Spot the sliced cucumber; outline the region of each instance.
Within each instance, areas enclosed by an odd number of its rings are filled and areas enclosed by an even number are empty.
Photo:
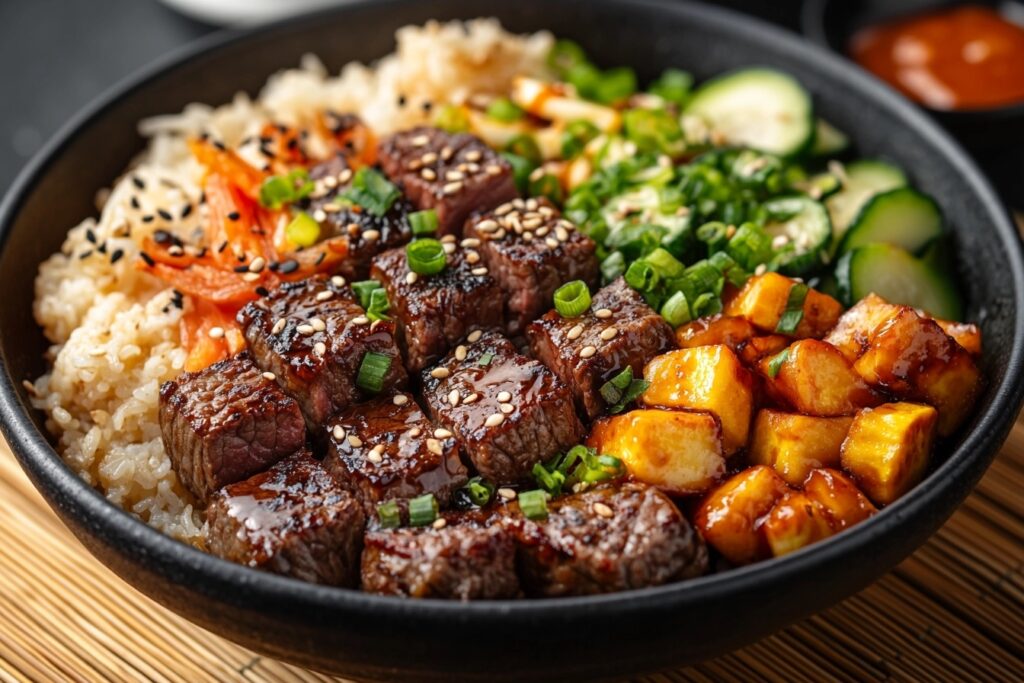
[[[817,118],[815,124],[815,137],[811,149],[812,156],[825,156],[836,155],[846,150],[849,146],[849,138],[844,133],[822,118]]]
[[[841,254],[858,247],[873,243],[886,243],[895,245],[915,254],[920,253],[925,246],[942,235],[942,215],[936,203],[929,197],[909,187],[902,187],[874,195],[863,206],[842,239],[837,252]]]
[[[932,267],[901,248],[888,244],[872,244],[857,248],[845,254],[837,263],[836,274],[840,299],[847,307],[873,292],[891,302],[920,308],[933,316],[948,320],[960,320],[962,313],[962,303],[956,287],[947,274]]]
[[[803,194],[769,200],[763,207],[770,216],[778,216],[777,220],[769,220],[765,225],[765,230],[773,239],[773,247],[777,238],[785,237],[785,244],[772,260],[779,271],[788,275],[799,276],[804,275],[827,262],[828,256],[827,248],[832,238],[832,230],[830,220],[824,205]]]
[[[840,191],[843,186],[841,179],[834,173],[827,172],[825,173],[819,173],[794,183],[794,187],[804,192],[813,199],[818,200],[822,200],[832,196]]]
[[[831,197],[826,203],[837,239],[841,238],[862,207],[873,195],[907,185],[907,179],[901,170],[884,162],[873,160],[860,160],[845,166],[845,176],[843,189]]]
[[[783,156],[793,156],[806,150],[814,139],[814,124],[813,109],[810,96],[800,83],[787,74],[766,68],[753,68],[726,74],[705,83],[694,94],[683,113],[699,117],[724,136],[727,144],[748,147]]]

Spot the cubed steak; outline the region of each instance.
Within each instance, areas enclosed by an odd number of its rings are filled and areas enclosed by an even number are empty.
[[[594,294],[591,308],[579,317],[566,318],[553,309],[528,326],[526,332],[533,355],[555,372],[564,383],[573,388],[578,403],[591,419],[605,411],[606,403],[599,392],[603,384],[627,367],[632,368],[633,376],[640,378],[647,360],[675,346],[673,330],[665,320],[646,304],[642,296],[620,277]]]
[[[486,478],[497,483],[512,483],[528,478],[535,463],[547,460],[579,443],[585,432],[575,412],[571,391],[545,365],[517,353],[512,343],[497,332],[471,335],[438,365],[422,373],[423,395],[433,419],[455,434],[477,471]]]
[[[566,281],[583,280],[590,288],[598,285],[599,267],[595,254],[596,243],[580,232],[572,222],[562,217],[556,208],[545,199],[526,199],[517,199],[499,206],[494,211],[476,215],[465,224],[463,247],[478,249],[491,274],[508,295],[507,309],[509,334],[520,334],[527,324],[551,308],[553,292]]]
[[[368,514],[373,514],[378,503],[394,498],[405,499],[432,493],[442,507],[447,506],[454,491],[467,482],[467,469],[460,459],[458,443],[449,430],[434,427],[408,393],[398,393],[345,409],[331,419],[326,426],[327,452],[324,464],[342,486],[351,491],[362,503]]]
[[[434,209],[438,217],[440,234],[457,233],[472,211],[486,211],[515,198],[517,194],[511,165],[478,138],[466,133],[451,134],[437,128],[418,127],[386,137],[379,146],[379,163],[392,181],[400,185],[408,198],[419,209]]]
[[[310,176],[316,185],[310,198],[304,202],[304,208],[321,226],[321,238],[344,238],[348,248],[347,255],[335,272],[351,280],[361,280],[367,277],[373,257],[383,251],[404,244],[411,239],[411,231],[408,216],[414,209],[408,201],[401,197],[393,202],[387,212],[380,216],[338,198],[352,185],[353,172],[342,153],[311,168]]]
[[[399,339],[410,372],[417,372],[438,360],[461,339],[474,330],[499,329],[503,326],[504,295],[475,251],[459,247],[450,235],[444,242],[447,253],[447,266],[436,275],[422,276],[410,271],[405,247],[385,252],[374,259],[371,276],[382,284],[387,293],[390,304],[389,315],[393,315],[399,326]]]
[[[244,353],[216,363],[200,371],[185,374],[161,385],[159,419],[163,442],[173,468],[182,484],[203,503],[219,488],[242,480],[266,469],[281,459],[304,447],[306,431],[299,405],[257,367],[248,354]]]
[[[281,461],[270,469],[249,479],[227,486],[215,494],[207,511],[209,527],[208,545],[212,553],[234,562],[315,583],[340,586],[354,586],[358,580],[361,542],[365,524],[365,516],[358,502],[346,491],[340,487],[320,464],[304,451]]]
[[[531,520],[522,515],[516,503],[506,506],[507,526],[513,531],[519,546],[518,568],[523,588],[528,595],[545,597],[604,593],[659,585],[701,575],[707,571],[708,555],[703,540],[671,500],[656,488],[641,484],[625,484],[620,486],[606,485],[549,502],[547,519]]]
[[[446,518],[447,525],[439,529],[430,527],[418,528],[374,529],[366,533],[361,565],[363,590],[372,593],[423,598],[437,598],[465,600],[513,598],[519,596],[520,588],[515,569],[516,548],[511,535],[499,524],[480,524],[475,520],[452,515]]]
[[[383,390],[405,386],[407,378],[394,337],[394,322],[382,320],[371,322],[351,291],[338,276],[330,279],[318,276],[301,281],[282,284],[264,297],[248,304],[239,312],[238,319],[256,361],[263,370],[273,374],[284,389],[299,402],[311,431],[317,433],[329,416],[355,402],[369,398],[371,394],[358,386],[357,379],[363,359],[369,353],[381,354],[392,359],[381,381]]]

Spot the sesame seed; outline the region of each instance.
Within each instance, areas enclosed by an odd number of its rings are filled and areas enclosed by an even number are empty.
[[[440,529],[444,528],[447,524],[447,520],[442,517],[438,517],[440,518],[435,519],[432,524],[432,528],[436,529]]]
[[[479,253],[473,250],[467,250],[465,257],[467,262],[470,264],[474,264],[479,262],[481,257],[480,257]]]
[[[432,378],[439,379],[445,379],[450,375],[450,371],[446,368],[442,367],[438,367],[431,370],[430,374]]]
[[[440,242],[445,243],[449,243],[454,244],[456,240],[456,236],[452,234],[448,234],[440,237]]]
[[[475,276],[482,276],[487,275],[488,271],[489,270],[485,267],[472,268],[471,273]]]
[[[490,175],[497,175],[501,174],[503,169],[500,165],[494,164],[490,164],[485,169],[486,173]]]
[[[754,275],[763,275],[767,270],[766,264],[762,263],[757,266],[754,271]]]
[[[178,245],[173,245],[168,248],[168,253],[173,256],[180,256],[184,254],[184,251],[182,247]]]
[[[498,402],[502,403],[506,403],[511,401],[512,396],[510,392],[506,391],[501,391],[497,396]]]
[[[582,324],[578,324],[570,329],[567,334],[567,338],[570,340],[576,340],[581,336],[584,331],[584,327]]]
[[[342,210],[342,206],[334,202],[331,202],[324,204],[322,208],[325,213],[337,213]]]
[[[437,455],[443,455],[443,449],[440,442],[436,439],[427,439],[426,444],[428,451]]]
[[[468,335],[467,339],[470,343],[474,343],[480,339],[482,335],[482,330],[475,330]]]
[[[774,237],[771,243],[772,249],[779,249],[787,245],[790,240],[788,236],[784,235],[779,235]]]
[[[420,147],[427,145],[429,141],[429,137],[426,135],[419,135],[411,139],[411,143],[413,146]]]
[[[339,287],[343,287],[346,283],[346,279],[342,276],[336,275],[331,278],[331,282],[334,286]]]
[[[437,175],[435,171],[429,168],[423,168],[420,173],[421,177],[428,181],[432,181],[437,179]]]
[[[438,157],[437,152],[428,152],[423,154],[420,160],[422,164],[427,165],[433,164],[437,161]]]
[[[494,413],[487,417],[484,423],[486,427],[494,427],[498,426],[503,423],[505,418],[503,414],[499,413]]]
[[[352,447],[358,448],[362,446],[363,444],[362,440],[357,436],[353,434],[349,434],[348,440]]]
[[[555,234],[558,241],[563,242],[567,241],[569,236],[568,232],[565,228],[561,226],[557,226],[555,230]]]
[[[438,439],[444,439],[449,438],[453,436],[452,432],[443,428],[439,428],[434,431],[434,437]]]
[[[381,453],[375,450],[371,450],[367,455],[367,460],[375,464],[381,463],[383,459]]]
[[[477,224],[476,229],[481,232],[491,232],[499,228],[499,224],[495,220],[491,219],[485,219]]]
[[[324,186],[329,189],[332,189],[338,186],[338,181],[336,177],[332,176],[325,176],[322,180]]]
[[[353,318],[351,322],[357,325],[364,325],[369,323],[369,318],[365,316],[358,316]]]
[[[480,160],[482,156],[480,150],[470,150],[464,155],[466,160],[470,162],[476,162]]]
[[[593,504],[593,509],[595,513],[602,517],[607,518],[613,517],[614,513],[612,509],[607,505],[598,501]]]
[[[499,488],[497,492],[499,496],[505,500],[512,500],[516,498],[516,491],[510,488],[504,487]]]
[[[225,331],[223,327],[215,326],[210,329],[208,333],[209,337],[215,339],[219,339],[225,337]]]
[[[405,282],[410,285],[415,284],[418,279],[418,273],[410,271],[405,278]]]
[[[309,324],[301,324],[296,327],[296,331],[303,335],[312,335],[315,331],[314,327]]]
[[[460,395],[458,390],[454,389],[449,392],[447,399],[449,404],[453,406],[457,406],[460,400]]]
[[[440,155],[441,159],[445,161],[449,160],[454,154],[454,150],[449,146],[446,146],[441,149]]]
[[[249,271],[255,273],[261,272],[266,265],[266,260],[262,257],[257,257],[251,261],[249,265]]]
[[[442,247],[444,251],[448,256],[454,253],[456,249],[456,246],[453,242],[449,241],[443,243]]]
[[[474,248],[479,247],[481,243],[479,239],[475,238],[466,238],[461,241],[460,244],[463,248]]]
[[[601,332],[599,336],[602,340],[607,341],[615,338],[618,333],[618,329],[615,327],[608,327]]]
[[[409,431],[409,435],[414,438],[419,437],[422,433],[422,429],[418,427],[414,427]]]
[[[499,407],[500,412],[507,415],[511,413],[515,410],[515,406],[510,403],[502,403]]]
[[[380,235],[380,231],[373,229],[369,229],[371,230],[366,230],[363,234],[364,239],[368,241],[375,241],[379,239]]]
[[[532,232],[524,232],[522,235],[524,241],[529,242],[533,240],[534,236]]]
[[[316,300],[321,302],[329,300],[333,297],[333,292],[329,290],[324,290],[317,293],[315,297]]]
[[[324,356],[326,352],[326,346],[324,342],[317,342],[314,346],[314,353],[318,356]]]
[[[446,180],[451,181],[459,181],[464,179],[464,173],[460,171],[447,171],[445,175]]]
[[[277,378],[276,377],[275,373],[271,372],[266,372],[262,373],[263,378],[267,379],[268,380],[273,381]]]
[[[498,216],[502,216],[512,211],[514,207],[512,203],[508,202],[497,207],[494,211],[494,215]]]
[[[535,229],[539,227],[543,224],[543,220],[539,218],[532,218],[534,219],[524,220],[522,224],[525,229],[530,230]]]
[[[597,349],[593,346],[589,345],[584,347],[580,350],[580,356],[583,358],[589,358],[595,355]]]
[[[468,351],[466,346],[460,345],[456,347],[454,354],[457,361],[461,361],[465,360]]]
[[[447,195],[454,194],[458,192],[462,189],[463,185],[462,181],[456,181],[454,182],[450,182],[445,184],[442,188],[443,193]]]
[[[337,441],[342,441],[345,437],[346,433],[343,427],[337,425],[333,427],[332,434],[333,438]]]
[[[260,275],[258,273],[246,272],[241,278],[247,282],[254,282],[260,279]]]
[[[232,211],[227,214],[227,217],[232,221],[236,221],[240,219],[240,213],[236,211]]]
[[[559,242],[553,238],[549,237],[545,239],[545,243],[548,247],[553,249],[559,247]]]
[[[275,323],[271,331],[272,334],[278,334],[283,330],[286,325],[286,320],[283,318],[279,318]]]
[[[502,228],[503,229],[499,229],[492,234],[490,238],[492,240],[501,240],[507,235],[506,230]]]
[[[310,318],[309,324],[317,331],[323,331],[326,329],[326,325],[324,321],[318,317]]]
[[[612,317],[612,311],[607,308],[602,308],[597,310],[596,310],[594,314],[597,318],[602,319],[606,319]]]

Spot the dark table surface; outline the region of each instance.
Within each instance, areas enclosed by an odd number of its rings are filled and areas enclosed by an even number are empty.
[[[155,0],[0,0],[0,63],[6,66],[0,74],[0,191],[4,191],[24,164],[61,126],[94,97],[154,59],[217,28],[178,15]],[[729,0],[716,3],[753,14],[798,31],[800,0]],[[1011,199],[1024,174],[1024,155],[1005,153],[981,162]]]

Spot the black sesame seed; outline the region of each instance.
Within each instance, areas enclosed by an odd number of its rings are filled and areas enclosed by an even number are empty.
[[[98,246],[97,251],[97,252],[102,254],[106,254],[107,250],[107,246],[106,242],[104,242]]]
[[[180,216],[183,219],[188,217],[192,213],[193,209],[193,205],[190,203],[184,206],[181,211]]]
[[[233,211],[229,213],[228,212],[227,216],[230,220],[235,221],[239,220],[240,218],[240,213],[236,211]]]
[[[207,247],[204,246],[196,252],[196,257],[198,258],[202,258],[206,255],[207,251]]]
[[[219,244],[217,248],[217,250],[216,248],[217,253],[221,253],[226,249],[228,245],[228,241],[226,240]]]
[[[147,223],[148,223],[152,222],[155,218],[155,216],[151,214],[148,214],[141,217],[142,222]]]
[[[117,263],[124,255],[124,251],[121,249],[116,249],[110,256],[110,263],[113,264]]]
[[[157,210],[158,215],[165,221],[172,221],[173,217],[171,213],[163,208]]]
[[[397,101],[397,103],[399,107],[403,107],[405,106],[407,101],[405,95],[399,95]]]
[[[275,272],[279,269],[280,265],[278,261],[270,261],[272,262],[268,263],[267,267],[270,271]]]
[[[242,266],[237,266],[234,268],[234,272],[239,273],[244,273],[248,271],[249,270],[248,266],[244,265],[240,265]]]
[[[201,192],[199,199],[199,204],[205,204],[206,202],[206,197],[205,190]]]
[[[261,297],[266,297],[270,294],[269,290],[264,287],[260,286],[255,289],[256,294]]]
[[[422,103],[421,106],[423,110],[423,111],[427,112],[431,111],[433,105],[431,101],[427,100]]]
[[[88,241],[93,244],[96,244],[97,240],[95,233],[92,229],[86,229],[85,236]]]
[[[140,208],[140,203],[138,199],[138,197],[133,195],[130,202],[132,208],[136,210]]]
[[[276,156],[273,151],[265,147],[261,146],[259,149],[260,153],[267,157],[272,159]]]
[[[289,259],[289,260],[282,262],[279,267],[279,271],[284,274],[288,274],[293,272],[297,270],[299,266],[298,262],[293,259]]]
[[[154,231],[153,236],[154,241],[158,244],[163,244],[172,243],[174,240],[173,235],[166,230],[160,229]]]
[[[326,257],[326,251],[321,251],[315,263],[318,266],[323,262]]]
[[[86,259],[87,258],[92,255],[93,251],[91,250],[86,250],[80,254],[78,258],[82,260]]]
[[[155,266],[155,262],[145,251],[141,251],[139,255],[142,260],[149,266],[151,267]]]
[[[225,151],[226,150],[226,146],[220,141],[214,141],[213,144],[215,148],[221,151]]]
[[[139,190],[144,190],[146,186],[144,180],[137,176],[132,176],[132,182],[136,188],[141,189]]]
[[[287,149],[291,150],[295,150],[298,146],[299,142],[297,138],[293,137],[288,140],[286,144]]]

